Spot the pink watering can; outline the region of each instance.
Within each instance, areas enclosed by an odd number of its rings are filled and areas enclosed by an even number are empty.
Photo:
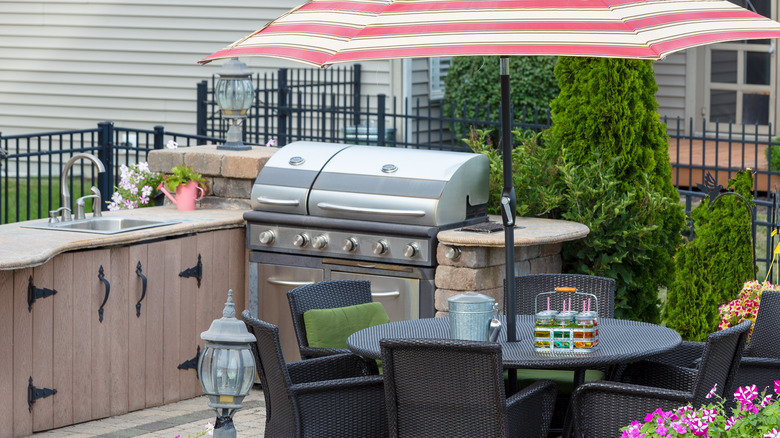
[[[165,183],[161,183],[158,187],[158,190],[162,191],[169,200],[176,205],[178,210],[184,211],[193,210],[195,209],[195,202],[200,200],[204,197],[205,193],[196,181],[191,181],[185,184],[180,184],[176,189],[176,197],[174,198],[170,192],[164,187]]]

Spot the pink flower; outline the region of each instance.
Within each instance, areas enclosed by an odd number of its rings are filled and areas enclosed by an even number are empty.
[[[768,405],[771,404],[772,396],[770,395],[766,395],[763,399],[759,407],[763,409],[764,408]]]
[[[780,394],[780,380],[776,380],[775,382],[774,380],[774,387],[775,393],[776,393]]]
[[[764,435],[764,438],[780,438],[780,430],[773,428],[771,431]]]
[[[689,424],[692,433],[696,436],[706,436],[709,425],[697,418]]]
[[[702,410],[702,418],[705,422],[710,423],[715,420],[715,419],[717,415],[717,409],[714,408],[710,409],[705,408],[703,409]]]
[[[734,394],[735,399],[739,401],[751,401],[758,395],[756,385],[749,385],[751,386],[739,387],[738,389]]]
[[[683,434],[687,432],[687,430],[685,426],[681,421],[679,421],[671,423],[671,427],[679,434]]]
[[[710,390],[706,396],[707,399],[711,398],[716,395],[717,387],[717,383],[715,383],[711,390]]]
[[[732,416],[726,421],[725,426],[725,430],[727,431],[735,424],[736,420],[734,416]]]

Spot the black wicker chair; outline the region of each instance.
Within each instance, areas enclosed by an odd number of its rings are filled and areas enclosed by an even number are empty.
[[[707,402],[706,395],[717,384],[717,394],[724,395],[724,388],[730,388],[738,367],[751,322],[747,321],[728,329],[711,333],[706,340],[698,368],[690,368],[649,361],[638,362],[627,367],[622,376],[623,382],[599,381],[582,384],[573,392],[566,430],[579,438],[613,438],[620,436],[619,429],[630,424],[634,420],[642,420],[646,414],[659,408],[669,410],[688,404],[698,407]]]
[[[732,394],[739,386],[756,385],[759,392],[768,386],[771,392],[775,380],[780,380],[780,345],[777,341],[777,333],[780,328],[780,321],[776,315],[780,315],[780,291],[764,291],[762,295],[760,307],[749,343],[744,350],[740,365],[731,388],[726,388],[726,394]],[[702,356],[704,346],[703,342],[684,341],[679,347],[672,351],[653,357],[653,361],[684,367],[695,367]]]
[[[245,310],[242,317],[250,333],[254,334],[257,340],[252,346],[265,399],[266,415],[265,437],[387,437],[387,420],[384,401],[383,378],[377,375],[369,375],[371,371],[359,357],[349,354],[337,355],[289,363],[285,363],[282,352],[277,327],[253,317]]]
[[[326,309],[344,307],[372,302],[370,282],[365,280],[332,280],[319,282],[295,288],[287,292],[294,327],[299,346],[301,358],[305,359],[330,355],[349,353],[348,349],[314,348],[309,346],[304,323],[303,314],[307,311],[313,309]]]
[[[537,295],[541,293],[554,291],[556,287],[575,287],[577,291],[591,293],[597,297],[598,303],[598,317],[614,317],[614,300],[615,280],[608,278],[588,275],[555,273],[553,274],[535,274],[515,276],[515,306],[517,314],[534,314],[536,310],[535,306]],[[518,381],[521,387],[537,379],[553,379],[558,386],[559,393],[556,401],[555,412],[552,422],[553,427],[556,431],[562,428],[569,402],[574,374],[570,371],[544,370],[518,370]],[[586,375],[586,381],[599,380],[611,371],[601,368],[600,370],[587,370]],[[560,310],[565,293],[551,295],[551,307]],[[506,293],[504,303],[506,309]]]
[[[535,314],[535,299],[539,293],[554,291],[556,287],[575,287],[577,291],[591,293],[598,298],[598,317],[614,317],[614,302],[615,280],[608,278],[588,275],[574,274],[533,274],[530,275],[515,276],[515,306],[517,314]],[[557,309],[561,309],[561,303],[564,294],[557,294],[551,298],[551,304]],[[504,304],[506,309],[507,298],[505,293]]]
[[[380,343],[384,367],[385,395],[390,434],[394,437],[521,437],[546,438],[556,394],[555,384],[551,381],[539,381],[506,400],[504,391],[501,348],[495,343],[442,339],[382,339]]]

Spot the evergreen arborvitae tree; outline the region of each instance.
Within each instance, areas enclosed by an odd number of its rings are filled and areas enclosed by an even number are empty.
[[[743,200],[734,195],[723,195],[713,204],[709,204],[709,196],[690,213],[694,223],[695,238],[685,244],[677,257],[677,277],[668,293],[668,301],[664,315],[668,326],[678,331],[684,339],[694,341],[704,340],[708,334],[716,330],[718,323],[718,306],[735,298],[741,289],[744,282],[754,278],[751,235],[752,215],[748,211]],[[752,202],[752,190],[753,176],[749,170],[737,172],[737,177],[729,181],[729,185],[747,200]]]
[[[672,184],[665,126],[661,123],[654,94],[657,88],[651,62],[639,60],[559,57],[555,70],[561,93],[551,104],[553,115],[552,135],[568,163],[585,165],[595,159],[606,160],[616,158],[615,177],[619,182],[615,189],[624,192],[636,191],[633,196],[637,203],[657,195],[672,201],[662,203],[663,207],[633,219],[646,226],[655,226],[655,231],[648,234],[641,253],[632,254],[632,248],[621,249],[621,268],[606,273],[600,267],[596,255],[583,260],[583,253],[599,246],[589,241],[593,236],[567,244],[563,253],[566,271],[611,276],[616,280],[615,312],[618,317],[655,322],[660,320],[658,288],[667,287],[674,277],[674,255],[681,242],[680,232],[684,222],[684,214],[675,188]],[[621,228],[621,215],[601,217],[598,225],[600,229]],[[610,252],[602,246],[601,251]],[[647,184],[637,183],[646,180]]]

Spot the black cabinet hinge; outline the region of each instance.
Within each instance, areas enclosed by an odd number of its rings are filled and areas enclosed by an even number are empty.
[[[199,253],[198,257],[198,261],[196,266],[186,269],[178,274],[179,276],[188,278],[193,277],[197,278],[197,284],[199,289],[201,285],[202,273],[202,267],[201,256]]]
[[[57,393],[57,389],[42,388],[38,388],[33,385],[33,380],[30,376],[28,386],[28,408],[29,412],[32,412],[32,405],[37,399],[44,398],[48,397]]]
[[[28,311],[31,312],[33,303],[38,299],[46,298],[50,296],[54,295],[58,292],[54,289],[42,288],[35,287],[33,283],[33,277],[31,276],[29,277],[28,292]]]

